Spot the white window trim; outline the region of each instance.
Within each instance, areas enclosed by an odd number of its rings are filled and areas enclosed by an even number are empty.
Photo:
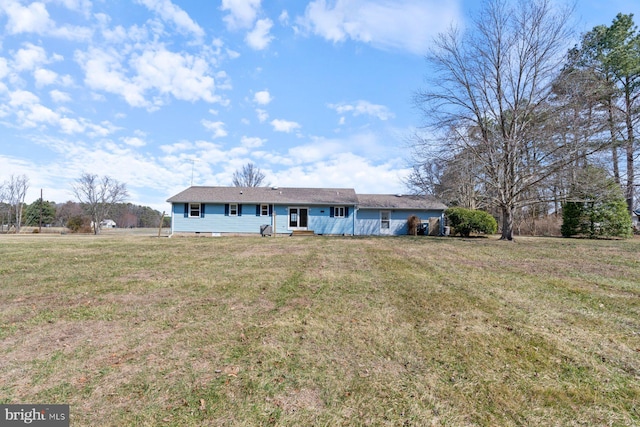
[[[230,203],[229,206],[229,216],[238,216],[238,204],[236,203]]]
[[[334,218],[345,218],[345,207],[343,206],[334,206]],[[341,214],[337,213],[341,210]]]
[[[261,204],[260,207],[260,216],[269,216],[269,205],[267,204]]]
[[[381,230],[385,230],[386,231],[390,230],[391,226],[391,212],[387,210],[383,210],[385,211],[380,211],[380,226]],[[385,213],[387,216],[387,220],[383,219],[384,215]]]
[[[189,218],[200,218],[202,213],[202,204],[200,203],[189,203],[188,210],[189,208]],[[192,210],[193,212],[192,206],[196,206],[194,205],[198,205],[198,215],[192,215]]]

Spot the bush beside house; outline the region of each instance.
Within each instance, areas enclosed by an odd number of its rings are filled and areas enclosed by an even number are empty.
[[[448,221],[449,226],[453,228],[452,234],[454,235],[459,234],[464,237],[469,237],[471,233],[490,234],[496,233],[497,229],[497,220],[487,212],[479,210],[474,210],[457,207],[446,209],[445,211],[445,215]]]

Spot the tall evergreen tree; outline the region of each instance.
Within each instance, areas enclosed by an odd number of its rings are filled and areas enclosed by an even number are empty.
[[[581,44],[570,52],[570,57],[575,58],[575,65],[599,74],[601,80],[607,83],[610,89],[602,94],[601,100],[608,110],[609,123],[612,151],[613,174],[617,182],[621,183],[618,151],[621,147],[625,154],[624,171],[626,178],[624,195],[629,213],[633,211],[634,203],[635,175],[635,154],[638,147],[637,138],[637,123],[640,118],[640,32],[634,23],[632,14],[618,14],[610,26],[598,25],[583,36]]]
[[[608,177],[606,171],[589,165],[579,175],[569,199],[564,205],[563,214],[563,223],[561,232],[564,237],[579,236],[584,236],[592,238],[599,237],[620,237],[627,238],[632,236],[632,227],[631,218],[627,210],[624,196],[620,187],[612,178]]]

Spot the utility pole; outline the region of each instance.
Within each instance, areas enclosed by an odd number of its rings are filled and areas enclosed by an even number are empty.
[[[41,233],[42,224],[43,206],[43,191],[41,187],[40,207],[39,218],[39,233]]]

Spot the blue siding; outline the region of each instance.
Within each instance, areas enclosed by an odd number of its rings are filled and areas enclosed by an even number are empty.
[[[442,229],[444,217],[443,211],[396,210],[378,209],[359,209],[357,215],[356,235],[404,235],[408,234],[408,218],[413,215],[418,217],[425,222],[431,218],[436,218],[440,219],[440,229],[438,234],[442,234]],[[381,229],[381,211],[390,211],[390,220],[389,229],[385,230]]]
[[[352,206],[348,206],[348,214],[343,218],[331,217],[331,206],[277,205],[274,208],[276,227],[276,232],[285,234],[290,232],[288,211],[289,207],[308,208],[308,230],[313,230],[316,234],[337,235],[404,235],[408,233],[407,219],[412,215],[416,215],[422,220],[427,220],[434,217],[440,219],[440,228],[439,233],[442,233],[444,213],[440,211],[389,210],[390,214],[390,225],[388,230],[381,230],[380,223],[380,212],[385,209],[356,209]],[[260,216],[256,215],[257,204],[242,204],[242,215],[236,216],[225,215],[225,204],[203,204],[204,210],[200,218],[189,218],[185,211],[185,203],[174,203],[172,207],[172,232],[179,233],[252,233],[259,234],[261,225],[273,225],[274,215]]]
[[[259,233],[261,225],[273,225],[274,216],[256,216],[257,204],[242,204],[242,215],[236,216],[225,215],[225,204],[204,204],[204,214],[199,218],[190,218],[185,215],[185,203],[174,203],[172,207],[172,231],[178,233]],[[315,206],[311,207],[303,205],[276,205],[274,208],[277,233],[290,233],[288,212],[290,207],[308,208],[308,230],[312,230],[317,234],[354,234],[354,218],[355,210],[353,206],[349,206],[348,215],[343,218],[336,218],[330,217],[330,206]]]
[[[225,215],[225,204],[204,204],[204,214],[199,218],[190,218],[185,216],[185,203],[177,203],[172,205],[173,221],[173,232],[194,232],[209,233],[213,232],[218,233],[260,233],[260,225],[267,224],[271,224],[271,216],[256,216],[256,204],[242,204],[242,215],[234,216]]]
[[[317,234],[350,235],[354,234],[354,214],[355,210],[353,206],[348,206],[348,216],[338,218],[330,216],[331,206],[326,206],[322,207],[313,207],[309,209],[309,230],[313,230]]]

